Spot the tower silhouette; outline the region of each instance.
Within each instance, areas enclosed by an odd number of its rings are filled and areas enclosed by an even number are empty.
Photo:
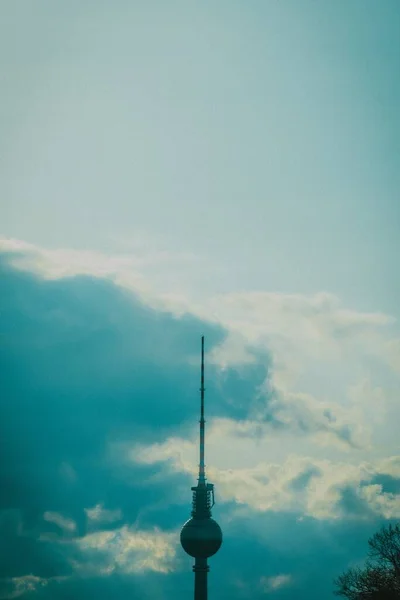
[[[193,492],[191,518],[183,525],[180,536],[181,544],[186,553],[195,558],[193,569],[195,576],[194,600],[208,600],[207,576],[209,569],[207,559],[215,554],[219,549],[222,543],[222,531],[217,522],[211,518],[211,508],[215,505],[214,494],[214,485],[206,482],[204,457],[205,451],[204,386],[204,335],[201,339],[201,386],[200,437],[200,451],[199,474],[197,486],[190,488]]]

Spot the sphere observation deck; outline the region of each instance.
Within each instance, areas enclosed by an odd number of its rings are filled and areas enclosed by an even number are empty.
[[[195,558],[207,558],[213,556],[220,549],[222,542],[222,532],[220,527],[216,521],[210,517],[205,519],[191,518],[183,525],[180,536],[181,544],[186,553]]]

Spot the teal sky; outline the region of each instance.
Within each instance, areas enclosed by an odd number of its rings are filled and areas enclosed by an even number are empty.
[[[224,272],[213,285],[219,290],[255,289],[310,293],[324,290],[337,294],[354,308],[399,312],[395,300],[400,292],[396,260],[399,250],[400,127],[398,113],[400,102],[400,11],[398,1],[363,0],[259,2],[117,2],[3,2],[1,10],[2,103],[1,116],[1,233],[47,247],[70,247],[114,251],[140,232],[160,240],[165,249],[205,256]],[[212,285],[207,277],[197,284]]]
[[[382,525],[400,519],[400,462],[398,438],[400,383],[399,273],[400,239],[400,3],[396,0],[221,0],[212,2],[99,0],[2,0],[0,10],[0,446],[0,522],[0,599],[98,598],[160,600],[164,595],[179,600],[193,596],[192,564],[179,545],[179,532],[190,511],[190,488],[196,480],[200,335],[206,337],[206,461],[208,478],[217,486],[214,515],[224,531],[224,544],[211,563],[210,598],[219,600],[333,598],[332,578],[365,559],[368,538]]]

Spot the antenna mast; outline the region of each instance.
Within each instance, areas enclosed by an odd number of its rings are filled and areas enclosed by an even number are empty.
[[[200,455],[199,472],[199,476],[198,480],[200,485],[204,485],[206,480],[205,473],[205,430],[204,407],[204,394],[205,390],[204,383],[204,336],[202,336],[201,341],[201,385],[200,389],[201,397],[200,426]]]

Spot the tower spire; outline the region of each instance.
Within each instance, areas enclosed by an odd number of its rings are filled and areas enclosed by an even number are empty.
[[[200,422],[200,453],[199,472],[199,476],[198,480],[200,485],[204,485],[206,480],[205,473],[205,430],[204,407],[204,395],[205,391],[204,382],[204,336],[202,336],[201,341],[201,385],[200,389],[201,397]]]

